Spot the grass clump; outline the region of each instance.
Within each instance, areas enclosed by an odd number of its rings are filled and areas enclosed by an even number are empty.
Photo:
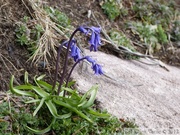
[[[175,2],[171,1],[167,1],[157,0],[153,1],[143,0],[125,1],[111,0],[102,0],[104,1],[100,2],[101,7],[110,20],[116,20],[117,26],[118,27],[119,27],[131,35],[131,36],[130,40],[132,40],[131,42],[138,46],[138,47],[135,48],[146,54],[150,54],[151,55],[155,54],[159,54],[158,52],[163,49],[163,50],[167,50],[168,46],[179,44],[178,41],[180,40],[179,19],[180,14]],[[117,37],[117,33],[111,30],[107,32],[111,34],[110,35],[112,39],[117,45],[119,44],[124,45],[129,44],[125,40],[125,38],[122,38],[122,34],[119,38],[123,41],[117,41],[113,36]],[[128,22],[130,30],[125,28],[125,24]],[[132,46],[129,49],[133,50]],[[127,43],[122,43],[122,42],[126,42]],[[117,18],[120,17],[122,18]],[[124,19],[125,21],[122,20]],[[177,43],[172,43],[175,42]]]
[[[45,8],[44,8],[47,13],[50,17],[60,28],[64,27],[65,28],[69,27],[71,22],[67,15],[64,13],[58,10],[51,7],[46,6]]]
[[[164,30],[161,25],[158,25],[157,28],[156,33],[159,43],[163,44],[168,43],[168,39],[166,34]]]
[[[128,15],[128,8],[124,7],[122,1],[112,0],[105,0],[100,3],[101,7],[106,15],[107,15],[110,20],[112,21],[119,17],[123,18],[124,17]]]
[[[70,20],[65,13],[61,12],[58,10],[48,6],[44,7],[38,3],[37,3],[32,0],[33,1],[29,1],[29,5],[27,6],[26,4],[26,7],[31,6],[33,13],[31,13],[31,17],[27,17],[25,16],[23,20],[21,22],[17,22],[16,35],[17,40],[16,41],[22,46],[23,46],[27,47],[31,55],[30,56],[29,60],[30,60],[35,63],[39,61],[43,61],[47,63],[48,63],[48,59],[55,58],[57,53],[55,47],[62,39],[63,38],[68,38],[68,37],[64,32],[66,32],[66,28],[71,26],[70,25]]]
[[[170,2],[165,2],[158,0],[154,1],[140,0],[135,0],[133,4],[132,10],[135,14],[135,17],[144,22],[148,22],[146,23],[154,25],[157,24],[161,24],[163,28],[167,29],[175,16],[176,16],[176,12],[177,12],[175,8],[174,7],[174,3]]]
[[[23,19],[22,23],[18,24],[15,31],[16,33],[16,39],[17,43],[21,45],[22,46],[27,47],[28,50],[31,55],[33,55],[36,50],[37,50],[38,46],[37,46],[40,39],[44,31],[43,27],[41,25],[37,24],[31,26],[30,19],[30,17],[25,16]]]
[[[131,29],[132,33],[139,36],[141,43],[142,41],[151,52],[149,52],[150,54],[154,52],[154,51],[158,51],[162,46],[164,44],[168,43],[168,39],[166,34],[164,30],[161,25],[151,25],[144,23],[146,24],[144,24],[140,22],[131,22],[128,27]]]
[[[120,46],[120,45],[124,46],[128,48],[132,51],[136,51],[134,47],[132,46],[131,41],[125,34],[116,30],[111,30],[110,32],[110,36],[111,38],[114,42],[116,44]]]
[[[158,43],[163,44],[169,43],[168,42],[167,33],[169,34],[171,41],[177,41],[179,40],[178,27],[179,27],[178,22],[180,14],[179,13],[178,9],[175,8],[175,3],[171,1],[169,2],[159,0],[153,1],[148,1],[148,5],[146,0],[135,0],[133,4],[132,11],[134,12],[135,16],[138,20],[142,22],[142,24],[148,25],[157,26],[157,29],[155,34],[154,34],[157,38],[158,39]],[[150,33],[149,31],[148,33]]]
[[[134,52],[136,52],[136,50],[134,46],[133,46],[131,41],[124,33],[117,30],[111,30],[109,34],[110,36],[110,37],[115,44],[120,47],[121,46],[127,47],[129,49]],[[137,59],[140,57],[130,55],[128,54],[124,54],[124,57],[127,59]]]

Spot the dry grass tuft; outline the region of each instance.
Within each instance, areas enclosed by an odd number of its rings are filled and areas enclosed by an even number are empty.
[[[56,25],[56,23],[52,21],[46,12],[42,7],[44,3],[40,0],[38,0],[38,2],[35,0],[22,0],[22,1],[24,5],[27,9],[31,15],[31,16],[35,21],[38,24],[42,26],[44,32],[43,33],[38,42],[36,46],[36,49],[32,56],[28,59],[30,60],[35,64],[40,60],[45,62],[48,63],[48,59],[52,59],[53,56],[55,58],[57,53],[55,47],[59,45],[59,41],[63,38],[68,38]]]

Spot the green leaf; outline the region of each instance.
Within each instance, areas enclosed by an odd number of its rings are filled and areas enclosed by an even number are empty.
[[[29,84],[28,77],[28,72],[25,72],[24,76],[24,80],[25,84]]]
[[[39,88],[41,86],[38,84],[36,76],[34,76],[34,81]]]
[[[68,118],[73,114],[71,112],[66,114],[60,115],[57,114],[57,110],[55,105],[53,104],[51,100],[47,100],[49,101],[45,101],[46,104],[49,110],[54,117],[60,119],[64,119]]]
[[[11,92],[16,94],[21,95],[33,97],[37,97],[36,96],[34,93],[27,91],[22,91],[17,88],[18,87],[14,88],[13,85],[14,76],[12,75],[10,82],[10,88]],[[29,88],[28,86],[26,87],[24,88],[26,88],[30,89]],[[21,87],[21,86],[22,85],[18,86]],[[25,84],[24,86],[26,86]]]
[[[35,79],[38,81],[43,79],[46,75],[42,75],[38,77]]]
[[[31,86],[34,91],[42,97],[46,97],[50,95],[50,94],[46,92],[40,88],[36,86]]]
[[[51,130],[51,126],[55,123],[56,119],[54,117],[50,125],[46,128],[42,130],[39,130],[33,129],[27,126],[26,127],[29,131],[36,134],[40,134],[41,135],[46,133],[50,131]]]
[[[49,92],[52,90],[52,85],[51,85],[44,81],[38,80],[40,81],[37,81],[38,84]]]
[[[73,107],[70,105],[62,101],[58,100],[54,98],[53,101],[57,104],[65,107],[69,109],[77,114],[81,117],[92,123],[94,122],[83,113],[80,111],[76,109],[78,108]]]
[[[87,108],[93,105],[94,104],[94,100],[95,100],[98,88],[98,86],[96,85],[94,86],[93,86],[90,90],[85,93],[85,95],[82,100],[83,102],[85,97],[86,98],[90,93],[91,95],[89,99],[86,103],[81,106],[83,108]]]
[[[87,102],[87,100],[82,101],[79,105],[78,103],[78,107],[80,107],[84,106]]]
[[[34,117],[43,105],[46,99],[47,98],[42,98],[40,102],[40,103],[36,109],[33,113],[33,115]]]
[[[87,113],[88,111],[88,113],[99,117],[106,118],[112,116],[110,114],[104,113],[100,113],[91,109],[88,109]]]
[[[74,82],[76,81],[70,81],[69,83],[68,81],[68,86],[67,87],[69,88],[76,83]]]
[[[44,90],[39,87],[31,85],[21,85],[14,87],[17,89],[30,90],[34,90],[38,95],[42,97],[46,97],[49,96],[49,93],[45,92]],[[34,93],[34,95],[35,95],[35,94]]]
[[[15,86],[14,88],[22,90],[32,90],[32,85],[18,85],[20,86]]]
[[[72,106],[77,107],[79,103],[80,98],[75,95],[72,95],[68,97],[61,97],[65,103],[66,103]]]
[[[65,90],[71,93],[75,93],[77,91],[70,89],[72,88],[62,87],[62,90]]]
[[[92,86],[91,89],[86,92],[82,97],[80,101],[81,102],[83,102],[88,96],[91,92],[92,91],[97,87],[99,86],[96,85],[94,86]]]
[[[34,103],[42,101],[39,99],[34,99],[32,100],[27,101],[24,103]]]

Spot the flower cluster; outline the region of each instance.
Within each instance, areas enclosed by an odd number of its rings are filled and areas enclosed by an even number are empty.
[[[86,27],[80,26],[79,29],[79,31],[87,35],[90,34],[91,34],[89,42],[91,46],[90,47],[90,51],[95,51],[99,50],[97,49],[99,45],[100,47],[101,43],[100,38],[100,34],[101,28],[99,27],[93,27],[93,26],[89,28],[90,27]]]
[[[78,48],[77,43],[75,39],[70,40],[72,41],[68,41],[64,42],[65,47],[66,46],[70,45],[70,55],[74,60],[75,62],[79,62],[78,60],[86,59],[86,60],[92,64],[92,68],[96,75],[100,75],[103,74],[102,67],[98,64],[97,64],[95,60],[94,60],[90,57],[88,56],[82,57],[81,52],[82,51]],[[77,28],[77,31],[81,31],[80,32],[85,34],[86,36],[90,35],[90,39],[89,41],[90,47],[90,51],[97,51],[99,46],[101,45],[100,34],[101,28],[97,27],[87,27],[79,26],[81,27]]]

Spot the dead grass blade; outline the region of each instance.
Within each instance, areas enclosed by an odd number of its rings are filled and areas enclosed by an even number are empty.
[[[55,58],[57,53],[55,49],[55,46],[58,46],[59,42],[62,38],[64,38],[68,39],[68,38],[64,32],[59,29],[56,25],[56,23],[52,21],[42,6],[43,1],[39,0],[38,1],[38,2],[35,0],[22,0],[23,3],[33,18],[36,22],[38,24],[42,27],[43,31],[43,33],[40,38],[36,46],[35,52],[33,54],[28,60],[35,64],[40,61],[44,61],[44,62],[48,63],[48,59],[52,59],[53,56]],[[32,12],[31,10],[33,10],[33,14]]]

